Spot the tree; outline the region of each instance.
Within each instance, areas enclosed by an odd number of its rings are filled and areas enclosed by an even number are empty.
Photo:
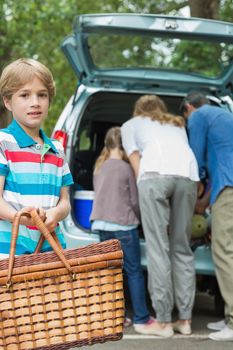
[[[218,19],[219,17],[219,12],[220,0],[204,0],[206,1],[200,0],[189,0],[190,12],[192,17],[206,18],[209,19]]]
[[[229,21],[233,20],[233,10],[232,0],[169,0],[165,1],[147,0],[100,0],[96,1],[76,0],[63,0],[59,1],[55,0],[17,0],[0,0],[0,13],[1,17],[0,26],[0,52],[1,56],[0,65],[0,71],[4,65],[17,58],[22,57],[32,57],[39,60],[50,68],[56,80],[57,91],[57,95],[54,102],[51,107],[49,117],[45,123],[46,132],[50,133],[56,120],[63,109],[68,99],[73,92],[77,83],[77,79],[60,49],[60,45],[64,37],[72,31],[72,25],[74,20],[74,16],[83,13],[114,13],[112,12],[120,13],[129,12],[167,14],[174,15],[181,15],[180,10],[185,6],[189,5],[193,16],[225,19]],[[0,104],[1,119],[0,126],[5,126],[8,120],[3,112],[3,108]],[[221,1],[221,9],[219,6]]]
[[[1,20],[0,25],[0,58],[1,56],[0,65],[0,71],[2,71],[3,65],[8,59],[10,54],[10,43],[8,42],[7,31],[7,23],[5,15],[4,7],[4,3],[3,0],[0,4],[0,16]],[[10,119],[10,115],[6,111],[2,103],[2,101],[0,101],[0,115],[3,116],[0,120],[0,128],[4,127],[9,123]]]

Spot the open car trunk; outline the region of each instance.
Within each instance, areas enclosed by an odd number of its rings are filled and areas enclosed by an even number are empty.
[[[73,161],[71,168],[73,175],[75,184],[75,188],[79,190],[92,191],[93,187],[92,179],[94,166],[96,160],[104,146],[104,141],[105,135],[108,129],[114,126],[120,126],[132,116],[134,105],[136,101],[142,94],[130,93],[120,93],[100,92],[93,95],[83,115],[76,137],[77,141],[73,150],[74,154],[71,158]],[[160,96],[164,101],[168,108],[169,112],[175,114],[179,114],[179,109],[182,99],[181,97],[173,96]]]

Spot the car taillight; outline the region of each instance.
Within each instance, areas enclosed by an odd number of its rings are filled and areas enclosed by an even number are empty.
[[[61,142],[63,146],[65,151],[66,151],[66,148],[68,137],[67,133],[62,130],[56,130],[53,135],[52,137],[57,140]]]

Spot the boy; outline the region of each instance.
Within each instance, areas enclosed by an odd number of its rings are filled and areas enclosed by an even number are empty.
[[[64,219],[70,211],[68,188],[73,182],[68,166],[66,162],[62,145],[57,141],[49,139],[40,127],[48,113],[49,106],[55,94],[55,86],[51,71],[37,60],[21,58],[6,66],[2,73],[0,80],[0,91],[5,107],[12,113],[13,121],[7,128],[0,130],[0,251],[1,257],[9,253],[13,217],[17,211],[25,207],[38,207],[39,214],[50,232],[55,231],[60,242],[65,248],[65,240],[57,222]],[[22,217],[16,249],[16,254],[33,253],[35,249],[41,233],[33,225],[30,218]],[[42,252],[51,249],[46,240],[42,248]]]

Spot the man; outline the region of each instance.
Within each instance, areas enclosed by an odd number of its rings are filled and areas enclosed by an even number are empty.
[[[210,204],[212,208],[212,253],[216,268],[216,275],[219,285],[221,293],[225,302],[225,321],[221,321],[214,324],[209,324],[208,328],[214,329],[219,331],[209,334],[210,339],[218,341],[233,341],[233,240],[233,114],[220,107],[210,105],[209,101],[203,94],[196,92],[192,92],[187,95],[182,104],[182,111],[183,115],[187,120],[190,145],[196,157],[198,163],[200,179],[209,178],[211,186],[210,200]]]

